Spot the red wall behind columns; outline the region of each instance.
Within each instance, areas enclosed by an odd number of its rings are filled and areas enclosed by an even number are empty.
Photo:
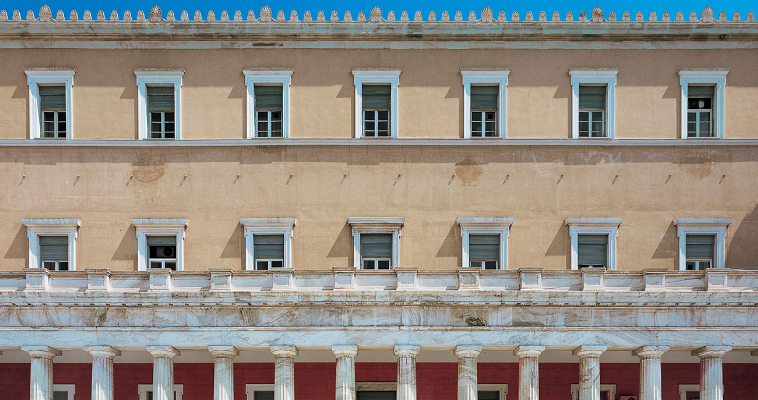
[[[2,388],[2,399],[29,399],[30,395],[30,373],[31,369],[30,364],[6,363],[0,364],[0,388]]]
[[[245,384],[273,384],[275,377],[275,363],[234,363],[234,392],[235,400],[247,400],[245,388]],[[296,380],[298,374],[296,369]]]

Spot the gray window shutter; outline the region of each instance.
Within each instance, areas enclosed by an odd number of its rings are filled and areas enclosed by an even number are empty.
[[[40,254],[41,261],[68,261],[68,236],[39,236]]]
[[[584,110],[591,109],[598,109],[605,110],[606,106],[606,86],[579,86],[579,108]]]
[[[498,104],[499,86],[471,86],[470,98],[471,104],[471,110],[485,110],[490,111],[498,109]]]
[[[688,85],[688,97],[706,97],[713,98],[714,94],[714,86],[696,86]]]
[[[174,87],[153,87],[147,86],[147,105],[149,111],[174,111],[175,104],[174,99]]]
[[[497,391],[478,391],[478,397],[477,395],[478,400],[500,400],[500,393]]]
[[[686,234],[686,245],[685,254],[687,259],[714,259],[714,249],[715,235],[696,235]]]
[[[358,391],[357,394],[357,400],[395,400],[397,395],[396,396],[396,391]]]
[[[68,400],[68,392],[64,391],[54,391],[53,394],[53,400]]]
[[[274,392],[272,391],[255,391],[253,396],[255,400],[274,400]]]
[[[389,110],[391,105],[391,85],[362,85],[362,95],[363,109],[370,109]]]
[[[602,265],[607,266],[608,240],[608,235],[578,235],[578,265]]]
[[[386,258],[388,259],[392,257],[392,234],[360,234],[360,248],[362,257],[367,258]]]
[[[40,110],[66,110],[66,91],[65,86],[39,86],[40,104]]]
[[[255,106],[255,110],[283,110],[283,90],[282,86],[254,86]]]
[[[176,246],[176,236],[159,236],[147,235],[147,242],[148,246]]]
[[[500,235],[469,235],[469,259],[474,261],[491,260],[499,260],[500,252]]]
[[[254,235],[253,241],[254,245],[254,255],[256,259],[284,259],[284,235]]]

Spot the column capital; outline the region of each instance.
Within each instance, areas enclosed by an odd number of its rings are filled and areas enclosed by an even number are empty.
[[[21,350],[26,352],[33,358],[48,358],[52,359],[54,357],[59,356],[63,353],[61,351],[52,347],[41,345],[32,345],[30,346],[22,346]]]
[[[690,355],[699,357],[700,359],[719,358],[723,357],[725,353],[726,353],[732,350],[732,346],[707,346],[701,347],[692,351]]]
[[[358,345],[332,345],[332,351],[336,357],[355,357],[358,352]]]
[[[521,358],[528,357],[537,357],[545,350],[545,346],[519,346],[514,349],[513,354]]]
[[[416,345],[394,345],[394,354],[398,357],[415,357],[420,351],[420,346]]]
[[[642,346],[632,351],[632,355],[639,357],[640,359],[661,358],[664,353],[670,349],[668,346],[653,345],[655,346]]]
[[[584,345],[575,349],[572,354],[581,358],[588,357],[598,357],[607,350],[607,346],[601,345]]]
[[[239,352],[237,348],[233,346],[223,345],[212,345],[208,347],[209,352],[216,358],[233,358],[239,354]]]
[[[146,346],[146,351],[152,354],[154,358],[168,358],[172,359],[176,356],[181,355],[180,351],[172,346],[167,346],[158,345],[154,346]]]
[[[277,357],[288,357],[293,358],[298,355],[298,351],[296,346],[292,345],[276,345],[270,347],[270,351]]]
[[[99,345],[95,346],[84,346],[85,351],[89,352],[93,357],[101,357],[112,358],[116,356],[121,356],[121,351],[111,346],[103,345]]]
[[[463,357],[472,357],[476,358],[481,353],[482,349],[482,345],[459,345],[454,348],[453,354],[460,358]]]

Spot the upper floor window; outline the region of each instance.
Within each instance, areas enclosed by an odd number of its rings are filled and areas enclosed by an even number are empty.
[[[399,266],[399,241],[404,218],[349,218],[348,223],[352,227],[354,254],[354,266],[358,269],[393,269]]]
[[[40,138],[55,139],[70,139],[72,131],[72,91],[74,70],[27,70],[26,72],[29,90],[30,139]]]
[[[679,71],[680,78],[682,111],[681,122],[681,138],[724,138],[724,96],[727,71],[702,70],[686,71]]]
[[[138,131],[139,139],[181,139],[181,90],[184,71],[169,71],[139,70],[134,72],[137,78],[138,92]]]
[[[147,95],[147,101],[150,135],[150,139],[176,139],[175,108],[175,95],[173,87],[153,86],[146,87]]]
[[[464,88],[464,138],[482,138],[505,137],[506,127],[506,93],[509,71],[461,71]]]
[[[606,98],[607,86],[592,86],[580,85],[579,90],[579,137],[607,137],[606,132],[606,111]]]
[[[289,93],[292,71],[288,70],[244,70],[245,80],[247,88],[247,139],[258,138],[289,138]]]
[[[179,271],[183,270],[183,253],[184,233],[189,221],[185,219],[132,219],[131,223],[135,226],[138,243],[138,271],[144,271],[150,268],[163,268]]]
[[[27,234],[29,242],[29,268],[46,268],[50,270],[59,271],[75,270],[75,247],[78,228],[82,223],[77,219],[22,219],[22,223],[27,227]]]
[[[507,239],[513,218],[487,217],[459,217],[457,221],[460,225],[462,242],[462,267],[471,267],[481,269],[507,269]]]
[[[679,270],[704,270],[708,268],[725,268],[725,238],[728,225],[733,222],[733,218],[677,218],[674,222],[676,226],[679,239]]]
[[[571,244],[571,266],[572,270],[588,267],[599,267],[611,270],[616,270],[616,241],[618,234],[618,228],[622,221],[622,218],[567,218],[566,222],[569,227],[569,232]]]
[[[273,268],[291,268],[291,244],[296,218],[244,218],[239,221],[243,226],[246,243],[246,270],[269,270]]]
[[[353,70],[355,90],[355,137],[397,137],[398,124],[397,120],[398,108],[397,93],[400,71],[378,70]]]
[[[602,70],[570,70],[572,89],[572,138],[615,138],[615,88],[618,71]]]

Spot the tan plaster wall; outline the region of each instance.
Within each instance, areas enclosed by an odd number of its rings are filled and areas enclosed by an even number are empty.
[[[462,136],[463,107],[460,68],[509,68],[511,72],[508,89],[508,136],[514,138],[566,138],[570,136],[570,78],[567,71],[574,68],[618,68],[616,132],[619,138],[679,138],[679,69],[708,68],[729,68],[726,91],[726,138],[758,138],[758,73],[758,50],[445,50],[251,49],[189,50],[11,49],[3,49],[0,69],[0,138],[28,138],[28,90],[24,69],[48,67],[75,68],[74,105],[74,137],[80,139],[135,139],[137,114],[135,69],[146,68],[184,69],[182,132],[185,139],[239,139],[245,137],[245,88],[242,68],[293,68],[291,94],[291,137],[296,138],[348,138],[353,136],[353,108],[354,88],[351,70],[357,68],[396,68],[401,70],[399,93],[399,137],[453,138]]]
[[[678,242],[672,220],[677,217],[735,217],[727,236],[727,267],[758,269],[758,154],[753,147],[722,147],[427,146],[290,146],[282,147],[136,148],[0,148],[0,270],[19,270],[27,264],[27,236],[20,218],[81,218],[78,242],[78,269],[136,270],[137,240],[130,218],[189,218],[185,256],[187,270],[206,270],[212,268],[243,269],[244,240],[238,218],[261,217],[298,217],[293,242],[293,264],[296,269],[326,269],[351,265],[352,243],[347,217],[405,217],[400,255],[401,265],[430,269],[455,269],[460,261],[459,216],[499,216],[516,218],[509,239],[510,268],[529,267],[569,269],[569,240],[565,217],[624,217],[618,236],[618,269],[675,268]]]

